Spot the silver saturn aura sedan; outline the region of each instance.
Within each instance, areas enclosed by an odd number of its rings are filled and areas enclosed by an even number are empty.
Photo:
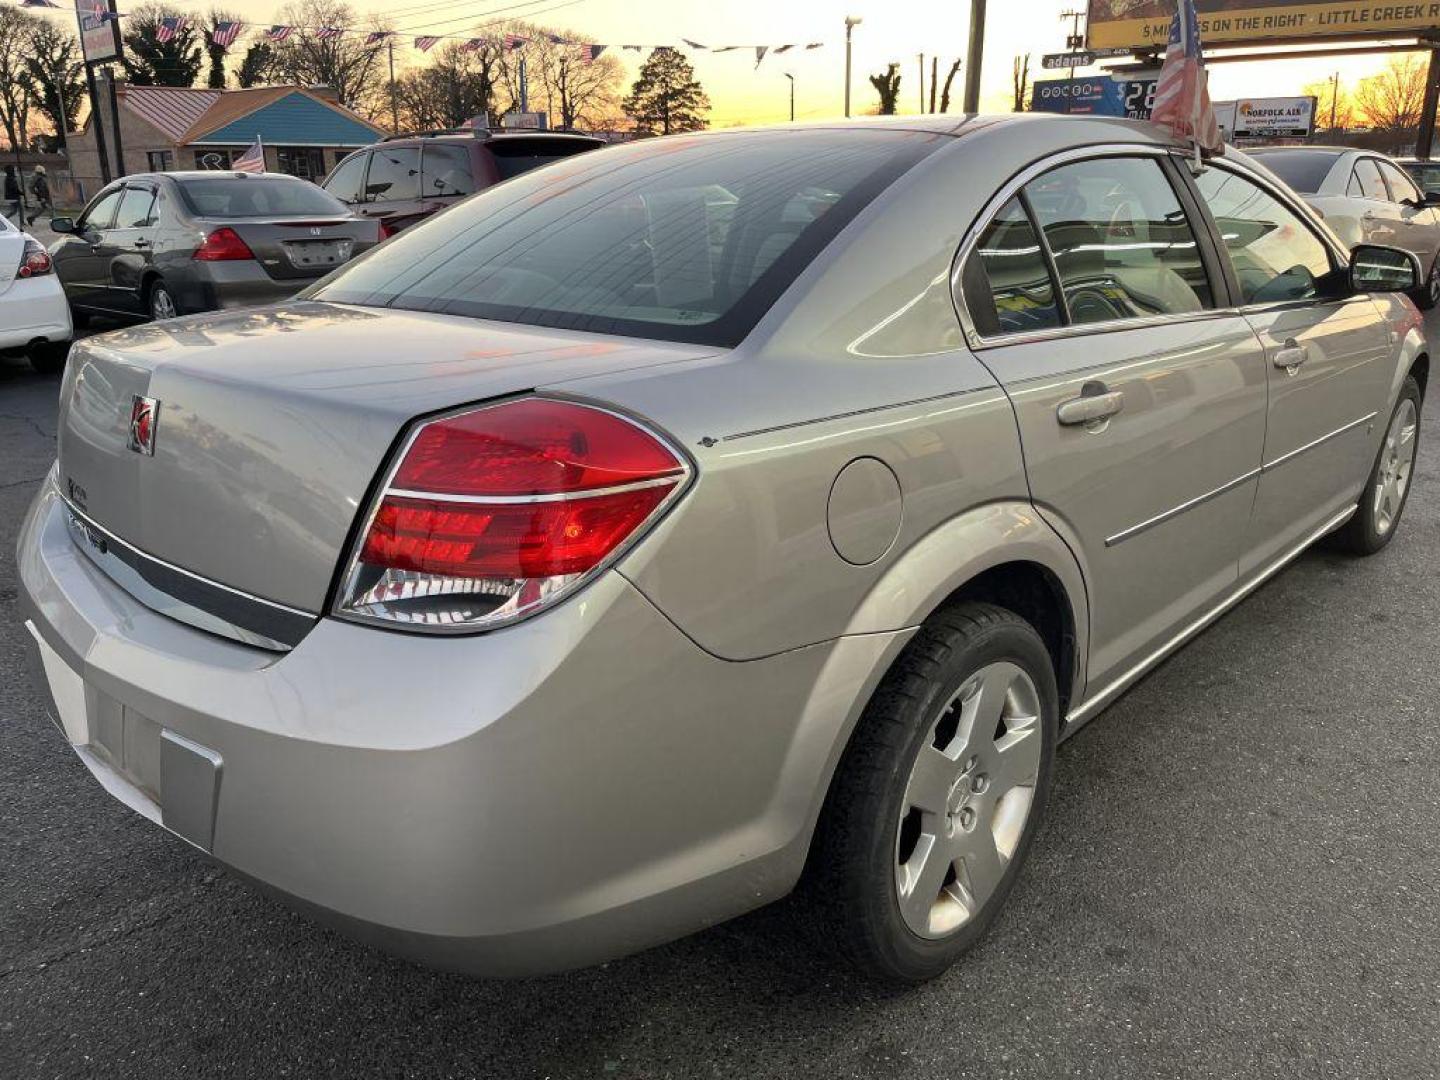
[[[871,975],[911,982],[939,974],[985,931],[1013,886],[1045,807],[1056,746],[1161,659],[1323,535],[1362,555],[1383,549],[1399,525],[1413,466],[1429,359],[1413,304],[1414,256],[1378,246],[1348,252],[1293,193],[1230,153],[1195,172],[1184,152],[1144,125],[1040,115],[912,118],[668,137],[599,150],[498,185],[378,247],[281,307],[168,321],[77,344],[61,392],[57,462],[21,531],[20,604],[38,675],[64,737],[106,790],[171,832],[313,913],[395,951],[473,973],[522,974],[589,964],[705,927],[804,887],[835,945]]]

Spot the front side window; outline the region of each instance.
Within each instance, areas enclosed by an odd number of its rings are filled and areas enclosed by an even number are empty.
[[[1328,249],[1296,213],[1247,178],[1212,165],[1196,178],[1197,188],[1214,218],[1241,287],[1242,301],[1247,304],[1313,299],[1323,292],[1323,279],[1333,271]]]
[[[85,212],[79,224],[84,228],[99,230],[110,228],[112,224],[124,190],[118,186],[101,194]]]
[[[1061,325],[1061,318],[1042,248],[1028,216],[1018,199],[1012,199],[995,216],[982,234],[970,258],[975,265],[966,274],[967,296],[972,297],[971,313],[981,334],[1013,333],[1052,328]]]
[[[155,199],[155,194],[151,189],[139,187],[126,187],[117,213],[114,227],[122,229],[144,228],[154,223],[151,212]]]
[[[336,198],[346,203],[355,203],[362,200],[361,189],[365,176],[365,167],[369,154],[358,154],[342,162],[326,180],[323,185],[324,189]]]
[[[467,147],[438,143],[426,145],[423,150],[421,182],[425,197],[461,196],[471,194],[475,189],[471,171],[470,151]]]
[[[1082,324],[1156,315],[1186,314],[1214,307],[1213,294],[1193,230],[1160,162],[1155,158],[1098,158],[1060,166],[1032,181],[1024,188],[1053,260],[1071,323]]]
[[[403,200],[413,200],[419,197],[419,149],[415,147],[399,148],[388,148],[381,146],[372,152],[363,201],[372,202]]]
[[[798,132],[756,132],[646,140],[577,156],[560,165],[523,174],[404,232],[304,294],[321,300],[466,315],[519,323],[719,345],[734,345],[855,214],[940,141],[922,132],[825,130]]]

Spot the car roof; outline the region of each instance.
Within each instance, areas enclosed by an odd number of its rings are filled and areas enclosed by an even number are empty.
[[[541,138],[548,140],[570,140],[589,143],[602,143],[606,140],[582,132],[542,130],[510,131],[494,131],[478,134],[464,130],[455,130],[406,134],[391,136],[363,149],[369,149],[374,146],[432,142],[441,141],[472,143],[483,146],[489,143],[519,141]]]

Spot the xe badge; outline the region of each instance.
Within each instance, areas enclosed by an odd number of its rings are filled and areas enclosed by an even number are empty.
[[[129,431],[129,446],[131,450],[146,456],[153,456],[156,427],[160,405],[159,400],[139,395],[133,395]]]

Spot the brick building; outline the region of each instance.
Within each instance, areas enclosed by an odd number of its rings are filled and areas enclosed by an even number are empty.
[[[234,90],[137,86],[115,81],[126,173],[212,168],[223,169],[259,138],[264,144],[267,170],[320,180],[346,153],[382,138],[387,133],[336,102],[326,89],[286,85]],[[96,117],[91,115],[82,131],[68,134],[69,172],[81,201],[93,195],[103,183],[93,127]],[[110,111],[101,110],[103,130],[112,164],[116,158]]]

